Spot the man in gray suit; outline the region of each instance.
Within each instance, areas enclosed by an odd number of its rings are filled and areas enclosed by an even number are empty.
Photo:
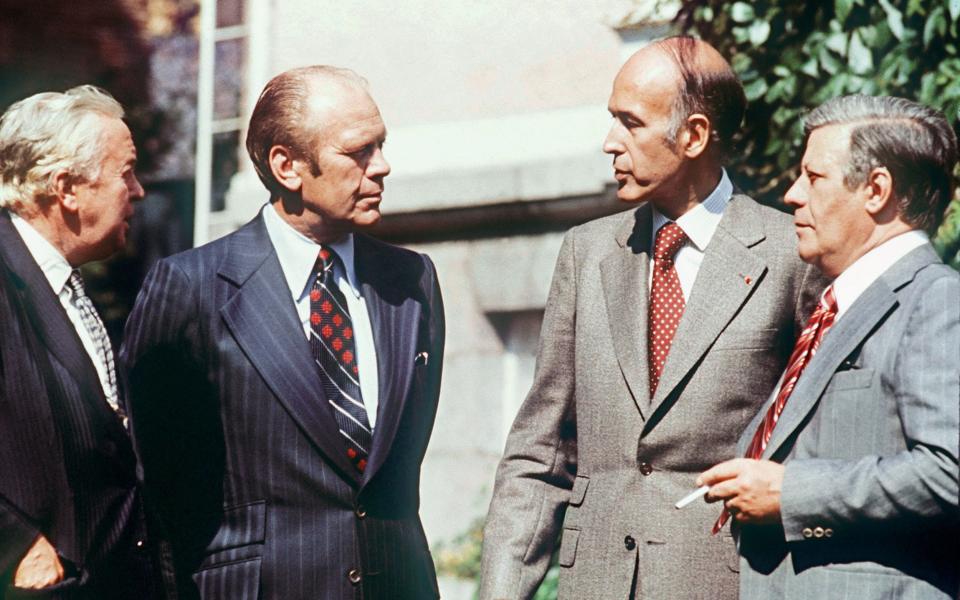
[[[841,598],[954,599],[958,591],[960,552],[958,515],[958,456],[960,449],[960,275],[940,262],[926,235],[938,228],[953,192],[952,172],[957,160],[957,141],[941,113],[901,98],[852,96],[831,100],[812,112],[806,122],[807,146],[799,177],[784,199],[794,207],[800,255],[832,279],[809,326],[810,347],[804,352],[805,333],[777,391],[743,434],[739,458],[719,464],[702,475],[699,482],[711,486],[707,499],[723,501],[740,529],[741,598]]]
[[[775,383],[815,294],[806,279],[811,272],[797,257],[790,218],[735,192],[722,165],[746,108],[742,88],[726,61],[709,45],[690,38],[670,38],[639,51],[623,67],[615,80],[608,108],[615,119],[603,149],[612,156],[620,199],[640,207],[571,229],[562,245],[546,310],[534,384],[515,421],[499,469],[485,532],[481,598],[531,598],[544,576],[560,534],[560,596],[573,599],[680,598],[736,598],[737,558],[732,541],[707,535],[715,516],[704,502],[678,512],[672,505],[693,487],[696,474],[724,457],[734,457],[735,441]]]

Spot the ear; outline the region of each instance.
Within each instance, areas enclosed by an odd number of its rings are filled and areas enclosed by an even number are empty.
[[[864,204],[865,209],[870,216],[877,217],[889,210],[897,211],[893,197],[893,183],[891,174],[886,167],[876,167],[869,173],[866,181],[863,185],[863,190],[866,197]]]
[[[711,122],[707,116],[700,113],[696,113],[689,116],[679,135],[679,147],[685,156],[692,159],[704,155],[710,143],[710,134],[712,130]]]
[[[292,192],[299,192],[302,186],[302,178],[300,174],[300,170],[303,166],[301,161],[295,158],[292,151],[287,147],[280,145],[276,145],[271,147],[269,154],[269,163],[273,176],[278,183],[286,189]]]
[[[79,202],[77,196],[77,187],[80,183],[77,177],[71,174],[67,171],[62,169],[55,172],[52,177],[52,189],[54,197],[64,212],[76,214],[79,210]]]

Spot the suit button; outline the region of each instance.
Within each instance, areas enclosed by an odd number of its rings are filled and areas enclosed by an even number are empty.
[[[651,464],[644,462],[640,462],[639,467],[640,473],[645,476],[649,475],[653,472],[653,468]]]
[[[359,569],[352,569],[348,571],[347,576],[351,584],[356,585],[360,583],[362,579]]]
[[[810,528],[804,528],[801,533],[804,538],[809,539],[813,537],[813,530]]]
[[[624,539],[624,546],[626,550],[631,551],[636,548],[636,541],[632,536],[628,535]]]
[[[356,516],[360,519],[364,519],[367,515],[367,513],[365,509],[362,505],[358,505],[355,510],[355,512]]]
[[[824,531],[824,537],[828,538],[832,537],[832,536],[834,532],[831,528],[825,528]]]
[[[821,538],[825,535],[823,534],[825,533],[823,528],[819,526],[818,526],[813,529],[813,536],[816,538]]]

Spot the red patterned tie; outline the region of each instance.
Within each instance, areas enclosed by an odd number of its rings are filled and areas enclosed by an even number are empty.
[[[822,339],[833,323],[837,312],[837,305],[832,286],[829,286],[825,291],[821,300],[797,340],[786,369],[781,386],[775,400],[770,406],[745,453],[746,458],[759,459],[765,450],[784,407],[805,367],[818,349]],[[728,519],[730,513],[724,509],[713,527],[713,534],[718,533]]]
[[[687,237],[680,227],[673,222],[669,222],[657,231],[654,247],[654,259],[648,319],[648,340],[650,391],[651,398],[657,387],[676,330],[682,315],[685,303],[677,272],[674,266],[673,257],[686,241]]]
[[[310,343],[314,358],[320,370],[322,384],[328,400],[334,410],[334,415],[339,429],[346,442],[346,455],[357,470],[363,472],[366,466],[372,439],[372,433],[360,388],[352,323],[345,298],[336,283],[334,275],[334,265],[340,263],[339,255],[322,245],[315,266],[316,276],[310,293],[311,307],[310,321],[311,327]]]

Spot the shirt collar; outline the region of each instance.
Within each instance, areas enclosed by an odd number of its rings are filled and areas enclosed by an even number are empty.
[[[24,219],[11,211],[11,220],[35,261],[48,281],[55,294],[60,295],[73,270],[63,255],[31,225]]]
[[[721,178],[715,189],[701,202],[676,220],[676,222],[699,251],[704,252],[711,239],[722,217],[725,208],[731,198],[733,191],[733,186],[725,169],[722,169]],[[671,220],[653,208],[652,231],[652,239],[655,240],[657,231]]]
[[[308,286],[315,275],[313,269],[321,246],[297,231],[280,217],[272,204],[267,204],[263,209],[264,221],[268,234],[277,254],[285,280],[295,301],[300,300],[308,291]],[[340,257],[343,264],[347,281],[351,290],[356,297],[360,296],[355,270],[353,235],[348,234],[339,240],[326,245]]]
[[[862,295],[866,289],[894,264],[911,251],[929,242],[929,237],[924,231],[912,230],[887,240],[862,256],[844,270],[833,282],[834,293],[837,301],[837,319]]]

